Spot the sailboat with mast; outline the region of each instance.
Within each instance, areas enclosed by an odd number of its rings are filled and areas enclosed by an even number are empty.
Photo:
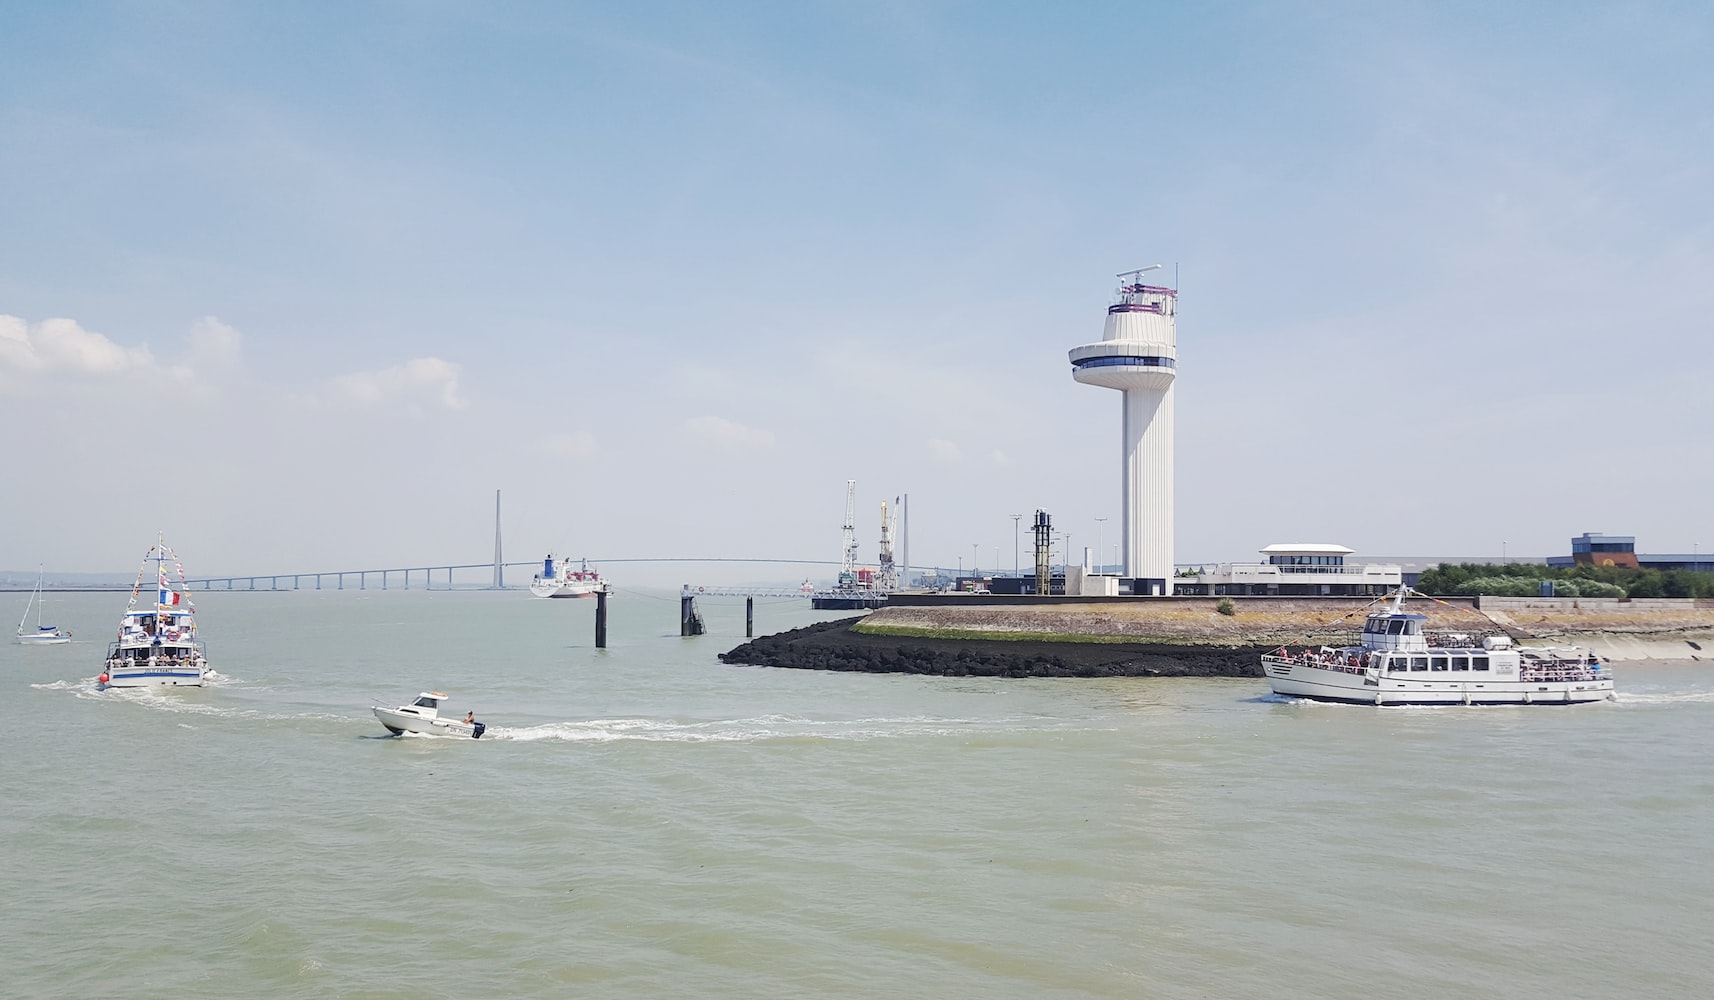
[[[204,644],[197,634],[194,604],[190,598],[181,562],[162,539],[146,553],[115,640],[111,642],[104,668],[97,680],[103,687],[203,686],[209,673]],[[152,601],[142,601],[143,585],[153,563]],[[177,573],[177,590],[170,582],[166,565],[170,561]]]
[[[17,631],[17,642],[26,645],[40,645],[61,644],[69,642],[73,636],[70,631],[51,625],[42,625],[43,605],[45,601],[42,592],[46,572],[39,568],[38,582],[27,605]],[[37,621],[34,629],[27,629],[26,624],[33,606],[35,610]]]

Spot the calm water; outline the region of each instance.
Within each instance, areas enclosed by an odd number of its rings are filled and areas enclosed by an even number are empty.
[[[592,649],[593,602],[537,601],[517,593],[201,594],[200,620],[220,682],[202,691],[96,693],[91,682],[126,595],[56,595],[50,611],[81,638],[61,648],[0,647],[12,722],[0,729],[4,994],[21,997],[960,997],[1702,997],[1714,990],[1714,670],[1694,663],[1620,665],[1620,702],[1575,708],[1383,709],[1295,704],[1268,698],[1261,680],[984,680],[835,674],[722,666],[714,656],[742,639],[742,601],[703,601],[710,637],[678,639],[676,596],[623,593],[613,602],[611,649]],[[486,739],[388,738],[367,709],[435,687],[490,724]],[[801,601],[758,606],[759,633],[811,620]]]

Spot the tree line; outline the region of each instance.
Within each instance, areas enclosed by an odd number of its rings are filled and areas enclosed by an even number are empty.
[[[1438,596],[1539,596],[1543,581],[1552,581],[1554,597],[1629,597],[1633,598],[1688,597],[1714,598],[1714,574],[1679,570],[1630,569],[1625,567],[1584,565],[1562,568],[1536,564],[1512,563],[1501,565],[1464,563],[1460,564],[1443,563],[1423,573],[1416,588],[1426,594]]]

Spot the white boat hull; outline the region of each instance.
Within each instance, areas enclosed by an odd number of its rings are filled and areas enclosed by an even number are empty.
[[[471,738],[479,738],[486,727],[483,723],[467,724],[459,721],[430,718],[398,709],[375,706],[372,712],[386,729],[397,735],[407,732],[422,734]]]
[[[26,635],[18,636],[18,643],[24,645],[48,645],[70,643],[71,637],[67,635]]]
[[[573,583],[536,580],[530,586],[531,593],[538,598],[590,598],[607,589],[605,583]]]
[[[135,667],[112,668],[106,673],[107,680],[102,683],[107,687],[139,687],[204,686],[206,682],[207,668],[195,666],[140,665]]]
[[[1373,705],[1413,705],[1576,704],[1614,699],[1614,681],[1610,676],[1583,680],[1547,681],[1487,678],[1480,680],[1426,680],[1404,679],[1323,667],[1275,656],[1263,656],[1263,667],[1273,693],[1288,697]]]

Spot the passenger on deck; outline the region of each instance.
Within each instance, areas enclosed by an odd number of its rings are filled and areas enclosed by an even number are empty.
[[[473,709],[467,713],[467,714],[463,721],[466,724],[474,724],[475,722]]]

